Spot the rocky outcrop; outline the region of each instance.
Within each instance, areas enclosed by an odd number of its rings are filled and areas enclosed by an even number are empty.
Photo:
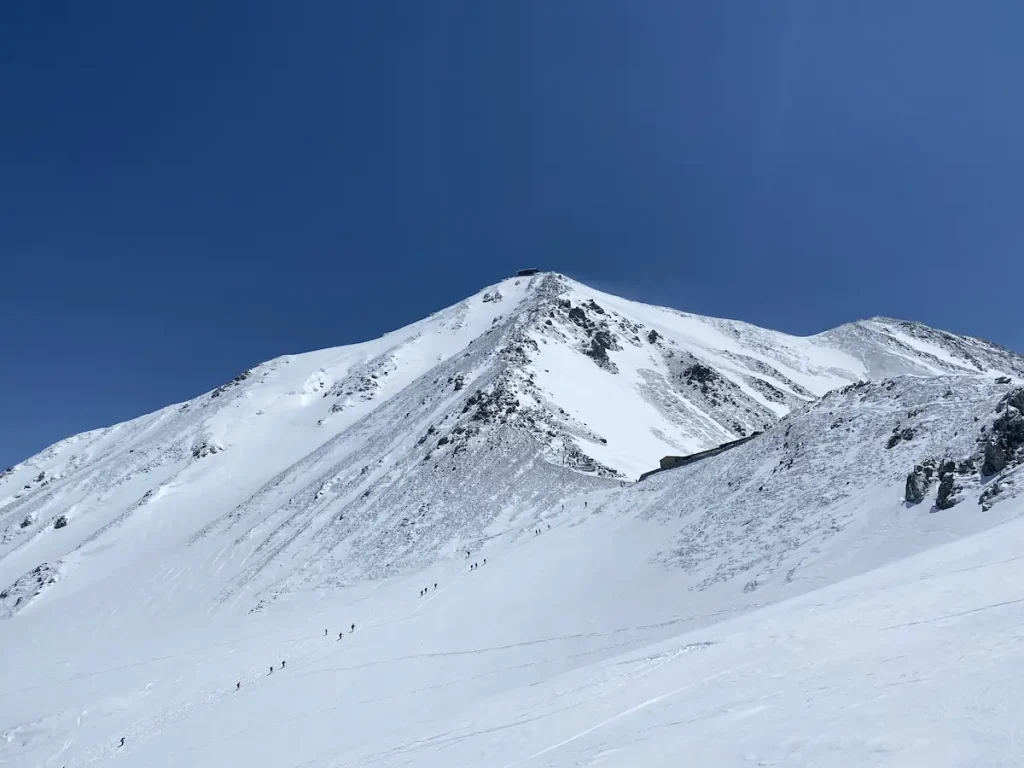
[[[235,377],[229,382],[219,387],[212,392],[210,396],[212,400],[219,397],[230,389],[239,385],[250,377],[252,373],[252,369],[248,369]]]
[[[894,447],[902,441],[909,441],[913,439],[916,433],[914,429],[910,427],[905,427],[901,429],[900,427],[895,427],[892,434],[887,441],[886,449],[890,449]]]
[[[56,582],[59,574],[56,566],[49,563],[43,563],[22,576],[6,588],[0,591],[0,618],[9,618],[24,608],[37,596],[48,587]]]
[[[935,505],[937,509],[944,510],[952,508],[960,500],[956,494],[962,489],[962,486],[956,482],[956,477],[955,473],[956,465],[952,460],[947,460],[942,463],[939,468],[939,476],[940,480]]]
[[[996,409],[999,416],[993,421],[990,433],[983,440],[983,462],[981,470],[983,475],[988,477],[998,474],[1008,467],[1019,462],[1019,451],[1024,445],[1024,388],[1019,388],[1007,394],[1000,402]]]
[[[68,520],[67,515],[60,515],[55,521],[53,525],[54,529],[60,529],[68,525]]]
[[[924,500],[927,495],[931,483],[932,473],[931,468],[923,465],[917,465],[907,478],[905,492],[905,499],[908,503],[917,504]]]
[[[214,443],[206,440],[197,440],[192,446],[191,451],[193,458],[198,459],[203,458],[210,455],[214,455],[220,452],[222,448]]]

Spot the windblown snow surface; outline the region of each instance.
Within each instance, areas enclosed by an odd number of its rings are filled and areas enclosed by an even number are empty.
[[[1024,682],[1019,474],[1024,425],[1021,357],[987,343],[893,320],[874,318],[807,339],[630,302],[551,274],[505,281],[449,309],[374,342],[273,360],[202,397],[114,427],[68,439],[4,473],[0,488],[0,650],[0,760],[11,766],[331,766],[1021,765],[1024,758],[1016,693]],[[633,483],[664,454],[698,451],[757,431],[763,433],[725,453]]]

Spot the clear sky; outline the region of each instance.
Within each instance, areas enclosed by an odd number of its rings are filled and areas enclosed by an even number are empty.
[[[526,265],[555,270],[628,297],[804,334],[877,313],[911,319],[1024,349],[1021,240],[1024,233],[1024,4],[1016,0],[731,1],[469,0],[70,2],[3,2],[0,28],[0,469],[59,439],[189,398],[272,356],[364,340],[423,317]]]

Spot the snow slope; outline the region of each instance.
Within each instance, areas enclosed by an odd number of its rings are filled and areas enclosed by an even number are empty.
[[[796,765],[1019,765],[1022,751],[1016,690],[1022,682],[1021,575],[1024,503],[1014,483],[1022,463],[1024,389],[975,376],[903,377],[836,390],[734,450],[627,487],[577,488],[519,521],[506,520],[488,536],[455,540],[451,553],[383,578],[297,583],[255,613],[244,599],[202,599],[218,576],[246,539],[216,525],[190,547],[168,537],[150,567],[136,568],[132,578],[107,578],[68,597],[52,589],[0,627],[0,758],[12,766],[400,766],[543,766]],[[929,483],[920,502],[906,500],[907,476],[928,464],[953,481],[952,506],[938,508],[941,483]],[[81,571],[123,556],[128,544],[83,556]],[[996,444],[1009,458],[997,472],[985,474]]]
[[[413,325],[371,342],[271,360],[201,397],[113,427],[71,437],[0,476],[0,585],[18,585],[19,598],[2,615],[19,613],[38,600],[66,602],[128,579],[138,580],[138,600],[189,609],[232,601],[254,610],[297,589],[335,588],[357,579],[395,575],[453,557],[456,551],[538,518],[567,496],[616,487],[655,466],[663,454],[689,454],[766,428],[835,387],[869,377],[959,375],[986,380],[1024,376],[1024,358],[985,342],[880,318],[804,338],[628,301],[549,273],[506,280]],[[188,575],[156,595],[143,584],[166,583],[167,552],[197,550]]]

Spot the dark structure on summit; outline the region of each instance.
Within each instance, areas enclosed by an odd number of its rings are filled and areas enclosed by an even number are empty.
[[[719,454],[743,444],[758,436],[762,432],[755,432],[749,436],[721,444],[714,448],[685,456],[666,456],[661,459],[659,468],[645,473],[640,476],[638,482],[643,480],[652,475],[668,470],[679,468]]]
[[[538,274],[541,270],[537,268],[528,268],[519,270],[516,274],[517,277],[523,277],[532,276]]]

